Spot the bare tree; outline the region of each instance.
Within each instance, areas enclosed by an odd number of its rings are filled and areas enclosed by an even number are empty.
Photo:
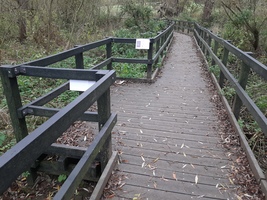
[[[183,12],[185,6],[188,1],[189,0],[162,0],[160,8],[158,12],[160,13],[160,17],[172,17],[177,16],[182,12]]]
[[[215,1],[213,0],[206,0],[204,6],[202,18],[202,22],[205,22],[210,23],[211,21],[211,17],[213,8]]]
[[[251,34],[252,36],[250,41],[255,51],[256,50],[257,51],[259,47],[260,39],[260,34],[264,24],[266,24],[267,20],[266,12],[267,4],[265,0],[257,0],[249,1],[249,3],[245,2],[247,1],[222,1],[222,4],[226,14],[234,26],[239,29],[244,29],[244,33]]]
[[[26,9],[26,12],[29,8],[29,0],[15,0],[17,3],[19,7],[18,9],[19,9],[18,21],[19,31],[19,36],[18,38],[21,43],[25,41],[27,37],[26,20],[26,19],[23,13]]]

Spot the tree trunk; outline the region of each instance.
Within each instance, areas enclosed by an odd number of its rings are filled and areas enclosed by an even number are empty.
[[[252,30],[254,40],[252,46],[253,44],[254,49],[257,51],[258,50],[260,37],[259,38],[260,34],[259,30],[255,28],[253,32]]]
[[[202,18],[202,22],[205,22],[210,23],[211,21],[211,16],[214,4],[215,3],[214,0],[206,0],[204,6]]]
[[[16,0],[17,4],[18,2],[19,8],[18,22],[19,30],[19,34],[18,38],[21,44],[22,43],[27,39],[26,20],[25,17],[23,13],[23,10],[27,10],[29,6],[28,7],[29,0]]]

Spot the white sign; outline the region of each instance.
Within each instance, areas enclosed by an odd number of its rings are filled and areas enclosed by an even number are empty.
[[[95,84],[96,83],[95,81],[79,80],[70,80],[70,90],[75,91],[85,91]]]
[[[150,39],[136,39],[136,47],[134,48],[139,49],[149,49],[150,43]]]

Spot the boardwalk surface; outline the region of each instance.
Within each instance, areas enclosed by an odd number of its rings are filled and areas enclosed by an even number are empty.
[[[192,199],[234,199],[230,189],[225,191],[222,189],[230,185],[227,174],[231,162],[227,158],[225,150],[219,144],[220,138],[214,127],[217,127],[217,118],[214,105],[210,101],[211,95],[201,69],[201,62],[193,45],[193,40],[188,36],[176,33],[171,49],[159,79],[154,84],[139,84],[135,83],[117,86],[112,89],[112,112],[118,112],[118,120],[113,137],[114,148],[121,153],[120,157],[121,163],[117,167],[126,178],[122,181],[126,184],[117,192],[115,199],[131,199],[168,200],[179,199],[183,200]]]

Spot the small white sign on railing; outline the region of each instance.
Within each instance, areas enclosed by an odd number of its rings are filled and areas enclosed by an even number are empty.
[[[136,43],[135,48],[138,49],[149,49],[150,43],[150,39],[143,39],[139,38],[141,39],[136,39]]]
[[[85,91],[95,84],[96,83],[95,81],[79,80],[70,80],[69,85],[70,90],[75,91]]]

